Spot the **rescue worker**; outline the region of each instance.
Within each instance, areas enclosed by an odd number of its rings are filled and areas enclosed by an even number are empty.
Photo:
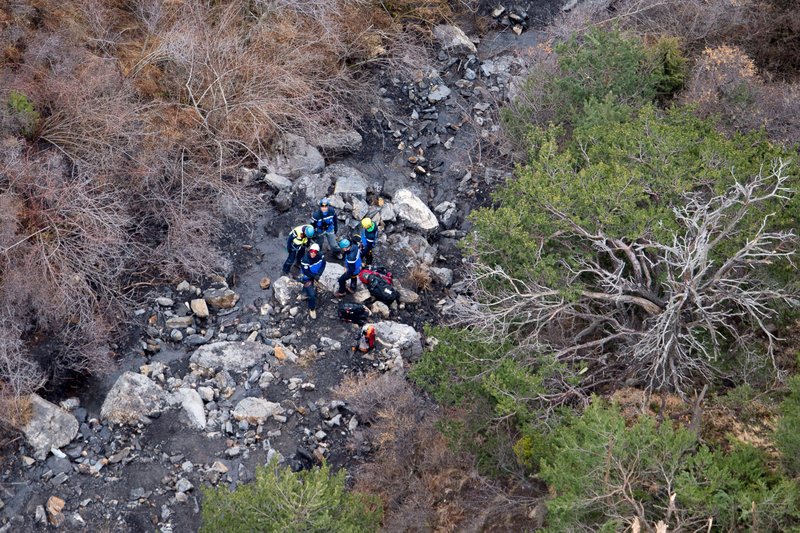
[[[307,297],[310,319],[316,319],[316,295],[316,284],[319,280],[326,267],[326,262],[323,255],[320,251],[320,246],[316,243],[312,243],[308,251],[301,260],[301,275],[299,280],[303,283],[303,292]]]
[[[319,209],[313,213],[311,222],[315,229],[317,236],[317,241],[322,247],[326,241],[330,252],[336,254],[337,259],[341,259],[341,254],[339,251],[336,236],[338,232],[338,222],[335,209],[330,203],[329,198],[323,198],[318,203]]]
[[[374,260],[373,251],[377,243],[378,235],[378,228],[374,221],[369,217],[365,217],[361,221],[362,228],[360,234],[360,239],[365,265],[369,267],[372,265]]]
[[[376,327],[372,324],[365,324],[360,330],[355,344],[351,349],[354,351],[358,350],[363,353],[367,353],[375,348],[377,342],[386,348],[391,346],[376,336]]]
[[[344,254],[346,271],[338,279],[339,289],[333,296],[340,298],[346,295],[346,291],[350,293],[354,293],[356,288],[357,281],[357,277],[361,270],[362,265],[360,245],[354,246],[349,239],[342,239],[339,243],[339,247]],[[350,282],[349,287],[345,287],[348,280]]]
[[[313,237],[315,233],[313,226],[306,224],[294,228],[290,233],[287,239],[287,248],[288,256],[283,266],[283,274],[288,275],[292,267],[300,261],[305,253],[306,247],[309,243],[309,239]]]

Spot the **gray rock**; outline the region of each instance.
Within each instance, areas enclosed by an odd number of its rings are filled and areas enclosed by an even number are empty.
[[[446,51],[456,54],[473,54],[477,53],[476,47],[459,27],[451,25],[438,25],[433,28],[433,35],[437,40],[442,48]]]
[[[270,172],[291,178],[296,178],[304,174],[312,174],[321,172],[325,166],[324,160],[319,150],[308,144],[305,138],[291,134],[286,134],[282,140],[276,145],[277,154],[261,162],[260,166],[267,168]]]
[[[321,153],[327,157],[333,157],[357,152],[361,149],[363,140],[361,135],[356,130],[343,130],[324,134],[313,140],[313,144],[319,149]]]
[[[399,294],[399,300],[401,303],[412,304],[418,304],[420,301],[420,296],[415,292],[396,285],[395,286]]]
[[[193,389],[187,388],[180,388],[175,394],[188,418],[191,425],[198,429],[205,429],[207,424],[203,401],[198,392]]]
[[[336,351],[341,349],[341,342],[337,340],[328,337],[322,336],[320,339],[320,344],[324,349],[328,349]]]
[[[209,402],[213,401],[215,396],[213,387],[204,386],[200,386],[197,390],[198,393],[204,402]]]
[[[448,287],[452,284],[453,278],[453,272],[450,268],[436,267],[432,267],[431,270],[438,282],[443,286]]]
[[[384,318],[389,318],[390,314],[390,310],[388,306],[382,302],[377,301],[372,304],[371,309],[372,313],[376,314]]]
[[[175,342],[180,342],[183,338],[183,334],[180,330],[176,329],[173,329],[170,333],[170,339]]]
[[[359,198],[355,197],[352,200],[353,207],[352,212],[353,218],[356,220],[360,220],[367,215],[369,209],[369,205],[363,200]]]
[[[73,415],[35,394],[30,394],[29,399],[31,406],[31,413],[30,418],[26,424],[20,428],[29,443],[34,449],[36,459],[44,459],[51,449],[57,449],[70,443],[77,434],[79,427],[78,421]]]
[[[190,327],[193,323],[193,316],[186,316],[184,317],[171,317],[166,320],[166,327],[172,329],[179,328],[183,328]]]
[[[144,375],[132,372],[125,372],[117,380],[106,397],[101,409],[101,417],[110,422],[122,424],[131,424],[145,417],[160,413],[168,396],[161,387]]]
[[[174,301],[170,298],[164,297],[160,297],[156,299],[156,303],[160,306],[165,307],[171,307],[174,305]]]
[[[433,104],[437,103],[446,98],[450,95],[452,91],[447,86],[443,84],[439,84],[434,87],[429,93],[427,97],[428,101]]]
[[[398,217],[411,227],[423,231],[431,231],[437,229],[439,225],[438,221],[433,213],[423,201],[408,189],[400,189],[395,194],[393,198],[394,207],[397,212]]]
[[[242,400],[238,403],[232,412],[233,417],[239,421],[243,420],[253,424],[262,424],[267,418],[283,414],[286,410],[278,403],[270,402],[262,398],[249,397]]]
[[[334,292],[338,290],[338,278],[346,272],[346,268],[340,264],[329,262],[326,266],[325,270],[320,278],[319,284],[326,290],[330,292]]]
[[[383,321],[376,324],[376,334],[384,343],[391,344],[393,348],[398,348],[407,357],[419,357],[422,353],[421,335],[411,326],[392,321]]]
[[[191,482],[184,478],[180,478],[176,483],[175,487],[177,492],[181,492],[185,493],[191,491],[194,487]]]
[[[295,181],[292,188],[293,192],[299,196],[304,196],[308,201],[315,202],[327,195],[332,183],[331,177],[326,175],[316,174],[312,175],[306,175],[302,176]]]
[[[439,204],[434,208],[434,212],[439,215],[439,219],[444,227],[448,229],[452,228],[457,221],[458,213],[456,206],[453,202],[446,201]]]
[[[271,173],[267,173],[263,178],[267,185],[279,191],[291,189],[293,185],[292,181],[285,177],[278,174]]]
[[[203,297],[208,305],[213,308],[220,309],[228,309],[234,307],[240,298],[236,292],[227,288],[222,288],[218,289],[208,289],[203,293]]]
[[[327,168],[324,175],[331,177],[335,182],[334,194],[343,196],[347,195],[362,198],[366,197],[368,181],[367,177],[357,169],[340,164],[334,164]]]
[[[283,276],[272,283],[273,296],[281,308],[294,301],[302,288],[302,284],[292,279],[288,276]],[[326,268],[326,271],[333,265],[329,263]]]
[[[384,222],[394,222],[397,217],[396,212],[392,203],[386,202],[381,208],[380,212],[381,218]]]
[[[286,189],[279,192],[275,197],[273,201],[277,210],[282,213],[287,211],[292,208],[293,202],[292,195],[290,190]]]
[[[217,342],[201,346],[190,356],[190,361],[201,367],[209,369],[221,368],[227,371],[243,373],[253,366],[262,362],[268,356],[272,354],[272,348],[261,343],[244,341],[246,342]]]

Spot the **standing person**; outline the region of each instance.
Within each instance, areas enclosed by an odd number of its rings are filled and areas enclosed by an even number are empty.
[[[283,274],[286,275],[290,274],[291,267],[298,263],[305,253],[306,247],[308,245],[309,239],[313,237],[315,232],[313,226],[306,224],[294,228],[290,233],[287,239],[287,248],[288,256],[283,266]]]
[[[365,265],[368,267],[372,266],[374,260],[373,251],[376,245],[378,237],[378,228],[374,221],[370,217],[366,217],[361,220],[361,228],[360,237],[364,258]]]
[[[323,198],[318,203],[319,209],[312,214],[312,223],[318,236],[317,241],[321,246],[326,242],[331,253],[336,254],[337,259],[341,259],[341,254],[339,251],[336,236],[338,232],[338,222],[335,209],[330,203],[329,198]]]
[[[357,281],[357,277],[361,270],[362,264],[360,246],[352,244],[350,240],[346,239],[342,239],[339,243],[339,247],[344,253],[346,271],[338,279],[338,291],[333,295],[338,298],[345,296],[346,292],[353,293],[355,292]],[[350,286],[346,288],[346,284],[349,279]]]
[[[318,244],[315,243],[310,246],[308,251],[301,261],[301,275],[300,280],[303,284],[303,292],[307,296],[308,300],[309,315],[311,319],[316,319],[316,284],[319,280],[326,267],[326,262]]]

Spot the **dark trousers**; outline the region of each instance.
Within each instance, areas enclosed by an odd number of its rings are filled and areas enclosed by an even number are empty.
[[[317,293],[316,291],[315,284],[312,280],[312,282],[306,282],[302,290],[308,299],[308,308],[311,310],[315,310],[317,301],[316,300]]]
[[[373,253],[374,247],[369,247],[364,249],[363,254],[364,252],[364,264],[372,266],[374,258]]]
[[[338,278],[339,287],[338,292],[342,293],[346,291],[345,287],[348,279],[350,280],[350,286],[351,290],[355,291],[357,283],[357,275],[352,275],[346,272]]]
[[[288,256],[283,266],[283,274],[287,276],[290,272],[292,266],[299,263],[305,253],[305,246],[297,246],[290,244],[287,249],[288,253]]]

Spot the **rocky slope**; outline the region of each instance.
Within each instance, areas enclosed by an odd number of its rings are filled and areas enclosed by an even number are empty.
[[[326,459],[339,466],[363,459],[345,446],[349,439],[359,439],[359,419],[330,392],[346,374],[366,371],[403,372],[426,347],[421,327],[434,319],[458,292],[458,241],[470,228],[465,216],[508,171],[491,165],[485,154],[498,130],[496,106],[506,98],[509,79],[524,66],[524,50],[540,38],[536,32],[503,32],[477,44],[455,27],[443,27],[434,32],[440,44],[434,68],[418,72],[414,80],[384,79],[378,90],[386,110],[374,109],[363,129],[312,139],[288,136],[278,155],[265,156],[257,169],[244,170],[254,186],[263,189],[264,213],[259,225],[230,245],[239,269],[227,280],[182,283],[153,295],[149,304],[135,311],[142,333],[141,341],[121,357],[118,370],[91,390],[55,405],[38,397],[16,454],[3,458],[0,500],[0,531],[27,531],[58,526],[70,530],[188,531],[199,528],[200,485],[235,485],[252,480],[256,466],[277,455],[299,469]],[[350,349],[359,327],[338,321],[332,293],[341,265],[329,258],[317,321],[310,320],[299,296],[299,283],[279,275],[287,229],[308,219],[317,199],[328,194],[341,217],[342,232],[356,227],[361,216],[370,215],[382,227],[376,261],[392,270],[401,288],[401,302],[391,308],[372,301],[364,287],[346,300],[368,303],[386,348],[363,357]],[[418,294],[407,276],[420,264],[433,275],[430,290]]]

